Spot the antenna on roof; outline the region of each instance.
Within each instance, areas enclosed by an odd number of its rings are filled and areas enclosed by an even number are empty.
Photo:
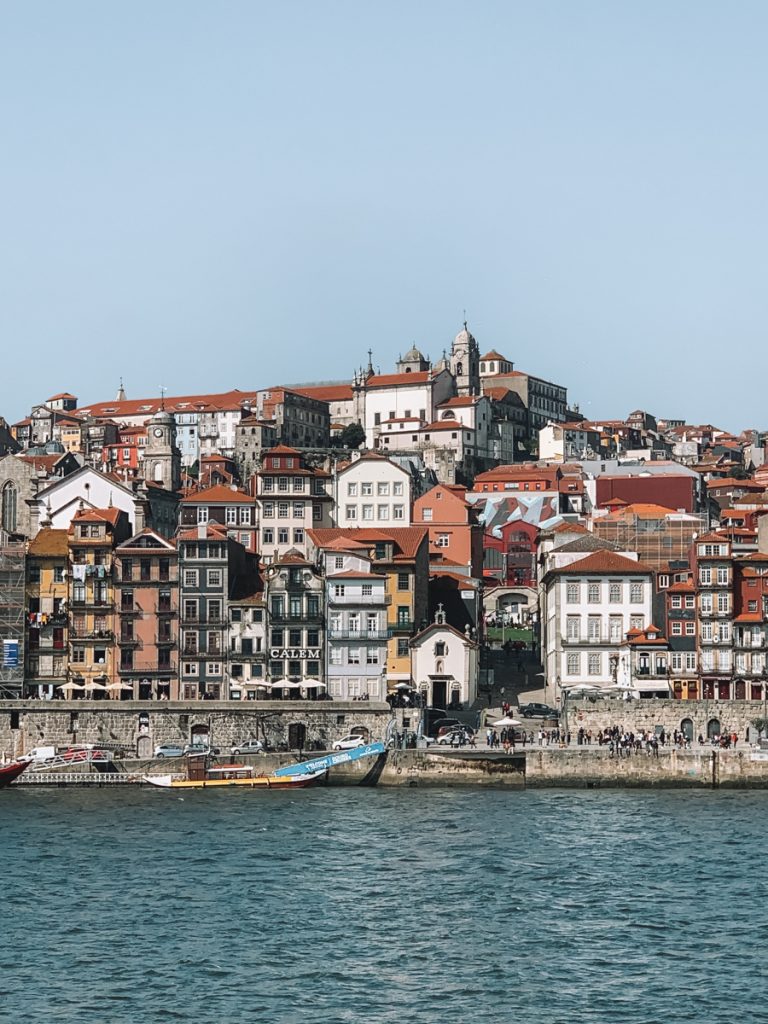
[[[166,386],[159,386],[161,398],[161,403],[160,405],[161,411],[164,411],[164,397],[167,390]]]

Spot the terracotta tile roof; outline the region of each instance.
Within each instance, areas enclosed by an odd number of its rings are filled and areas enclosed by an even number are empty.
[[[21,460],[33,465],[38,469],[44,469],[48,472],[51,472],[58,462],[65,457],[66,453],[57,453],[59,454],[41,455],[18,455]]]
[[[643,564],[607,550],[599,550],[569,565],[552,569],[549,573],[558,575],[591,574],[633,574],[652,575],[654,570],[649,566]]]
[[[46,557],[66,557],[68,549],[68,531],[63,529],[42,528],[30,543],[28,550],[29,556]]]
[[[501,360],[507,362],[511,361],[504,356],[499,353],[495,350],[491,350],[490,352],[485,355],[480,357],[480,361],[497,360]]]
[[[76,397],[70,393],[63,392],[65,393],[59,393],[50,397],[47,401],[49,402],[64,399],[75,399],[76,401]]]
[[[664,588],[666,593],[693,593],[695,590],[695,586],[692,580],[684,582],[678,582],[671,584],[668,588]]]
[[[335,385],[324,385],[292,387],[291,390],[295,393],[322,401],[329,402],[350,401],[353,397],[353,390],[351,385],[347,384],[339,384]]]
[[[182,396],[175,397],[165,396],[164,401],[159,397],[119,401],[109,401],[94,403],[79,410],[80,414],[100,418],[107,416],[121,417],[143,415],[150,417],[160,410],[163,403],[166,411],[177,413],[189,413],[198,411],[198,406],[219,411],[234,411],[241,408],[243,402],[254,400],[258,393],[254,391],[244,392],[234,389],[225,393]]]
[[[710,543],[727,543],[729,537],[724,534],[713,531],[701,535],[696,538],[696,543],[698,544],[703,542]]]
[[[214,521],[209,521],[205,526],[204,539],[227,540],[227,529],[225,525],[219,524]],[[181,540],[186,541],[194,541],[200,539],[199,534],[199,527],[195,526],[187,530],[181,531],[177,534],[177,541]]]
[[[246,493],[240,490],[235,490],[220,484],[185,497],[181,499],[181,503],[189,505],[196,504],[254,504],[254,499]]]
[[[118,522],[123,510],[113,507],[105,509],[96,509],[78,510],[74,516],[72,522],[107,522],[114,526]]]
[[[484,397],[483,395],[475,395],[471,396],[455,396],[439,404],[439,408],[465,407],[474,405]]]
[[[283,444],[279,444],[267,450],[262,455],[266,457],[273,455],[277,455],[300,456],[301,454],[298,450]]]
[[[578,533],[585,534],[590,532],[582,523],[563,521],[548,529],[545,523],[542,532],[549,534],[564,533]]]
[[[428,528],[417,526],[410,527],[376,528],[331,528],[311,529],[307,531],[310,538],[317,547],[322,548],[327,547],[328,543],[338,539],[351,540],[371,544],[390,541],[399,549],[405,559],[414,559],[421,544],[428,536]]]
[[[475,428],[462,423],[457,420],[444,420],[440,421],[435,421],[425,426],[420,428],[420,432],[458,431],[474,431]]]
[[[412,386],[425,384],[436,378],[436,374],[431,371],[416,371],[416,372],[381,375],[376,375],[369,377],[365,384],[366,389],[400,386]]]

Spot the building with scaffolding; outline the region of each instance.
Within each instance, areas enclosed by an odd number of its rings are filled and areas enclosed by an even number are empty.
[[[25,589],[25,564],[26,542],[13,539],[5,531],[0,532],[0,698],[5,699],[21,696],[24,680]]]
[[[637,552],[641,562],[657,570],[666,568],[670,560],[686,559],[693,540],[699,535],[707,532],[709,528],[707,513],[688,513],[653,504],[637,503],[629,505],[618,499],[611,501],[605,514],[593,513],[593,534],[615,546],[616,550]]]

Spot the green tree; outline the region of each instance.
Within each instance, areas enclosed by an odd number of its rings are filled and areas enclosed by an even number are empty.
[[[336,438],[336,446],[351,449],[357,449],[365,442],[365,431],[360,422],[346,425]]]

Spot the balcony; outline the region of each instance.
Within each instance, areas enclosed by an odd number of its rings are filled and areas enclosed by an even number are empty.
[[[135,649],[141,649],[143,646],[143,641],[138,637],[134,635],[128,636],[123,636],[121,635],[119,639],[119,643],[121,647],[131,647]]]
[[[161,635],[155,635],[155,644],[159,646],[175,645],[177,638],[170,634],[166,635],[165,634]]]
[[[281,624],[303,624],[309,626],[319,626],[324,622],[324,618],[322,614],[312,615],[303,613],[295,614],[288,612],[277,613],[270,613],[270,623],[275,626]]]
[[[110,630],[79,630],[74,628],[70,630],[69,639],[80,641],[112,641],[114,638],[114,633]]]
[[[145,676],[150,675],[176,675],[177,668],[176,663],[172,661],[166,664],[160,664],[157,660],[153,660],[133,661],[130,665],[126,663],[121,663],[119,667],[119,673],[122,675],[141,675]]]
[[[415,629],[415,621],[408,619],[399,619],[394,623],[389,625],[388,632],[390,636],[395,634],[404,633],[413,633]]]
[[[329,639],[338,640],[387,640],[390,635],[390,630],[355,630],[329,629],[327,634]]]
[[[219,616],[214,617],[201,614],[191,615],[182,613],[181,619],[182,625],[194,628],[201,625],[210,625],[217,629],[224,629],[227,624],[225,620]]]
[[[566,636],[561,639],[564,646],[586,646],[609,645],[618,645],[622,643],[624,639],[623,634],[600,633],[602,634],[592,635]]]
[[[107,599],[96,598],[95,596],[91,596],[84,599],[73,598],[72,603],[72,608],[80,610],[93,609],[95,610],[110,611],[114,608],[114,602],[111,598]]]

